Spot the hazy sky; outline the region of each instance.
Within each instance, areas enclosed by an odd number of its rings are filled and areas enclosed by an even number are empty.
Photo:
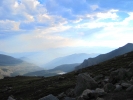
[[[112,48],[116,48],[126,44],[127,42],[133,43],[133,0],[0,0],[0,51],[8,52],[12,53],[17,52],[37,52],[41,51],[45,52],[45,54],[54,56],[52,55],[60,56],[65,54],[69,54],[83,52],[93,53],[97,52],[102,53],[106,52]]]

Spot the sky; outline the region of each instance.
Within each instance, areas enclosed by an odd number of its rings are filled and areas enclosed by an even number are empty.
[[[124,45],[127,43],[133,43],[133,0],[0,0],[0,52],[14,53],[35,52],[46,58],[39,58],[40,56],[37,57],[37,59],[43,59],[46,61],[58,57],[75,53],[105,53],[119,47]],[[43,51],[43,55],[39,53]]]

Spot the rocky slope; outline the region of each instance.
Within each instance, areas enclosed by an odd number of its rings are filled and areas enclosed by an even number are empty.
[[[41,68],[31,63],[29,63],[25,61],[19,59],[6,55],[0,54],[0,75],[4,77],[5,76],[11,76],[22,75],[26,73],[36,71],[44,69],[42,68]]]
[[[94,58],[89,58],[83,61],[83,63],[82,63],[74,69],[79,69],[94,65],[95,65],[99,63],[113,58],[126,53],[133,51],[133,44],[131,43],[129,43],[124,46],[110,52],[106,54],[102,54]]]
[[[0,80],[0,99],[2,100],[6,100],[12,98],[16,99],[17,100],[133,100],[133,83],[132,79],[133,75],[133,52],[131,52],[114,58],[96,65],[81,69],[77,71],[71,72],[67,74],[56,76],[46,78],[44,77],[24,77],[20,76],[11,78],[6,78],[2,80]]]

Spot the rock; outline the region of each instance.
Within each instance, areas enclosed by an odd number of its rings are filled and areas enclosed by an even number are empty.
[[[110,92],[114,91],[115,87],[112,83],[107,83],[104,87],[104,91],[106,92]]]
[[[9,96],[7,100],[17,100],[15,99],[11,96]]]
[[[127,88],[131,86],[131,84],[127,83],[121,83],[121,85],[123,88]]]
[[[40,100],[60,100],[51,94],[49,95],[39,99]]]
[[[74,97],[75,96],[74,91],[74,89],[69,89],[66,91],[66,95],[69,97]]]
[[[116,87],[114,91],[117,92],[121,91],[122,90],[122,86],[120,85],[116,85]]]
[[[83,100],[81,99],[85,100],[83,99],[87,100],[85,99],[90,99],[90,93],[94,93],[94,90],[87,89],[85,90],[84,90],[80,97],[79,96],[78,100]]]
[[[100,74],[95,77],[94,78],[95,81],[101,81],[102,80],[104,76],[101,74]]]
[[[65,97],[66,97],[66,93],[65,95],[64,92],[62,94],[61,92],[58,96],[59,99],[61,99]]]
[[[133,85],[132,85],[126,89],[126,91],[131,92],[133,92]]]
[[[133,67],[129,69],[131,70],[128,71],[128,77],[130,77],[130,79],[133,75]]]
[[[66,97],[62,100],[77,100],[74,98]]]
[[[116,70],[112,72],[111,72],[109,80],[109,82],[114,84],[120,81],[121,80],[125,80],[127,77],[127,71],[125,69],[121,68]]]
[[[105,100],[103,98],[99,98],[99,97],[95,100]]]
[[[95,91],[98,96],[102,96],[106,94],[104,90],[104,89],[97,88]]]
[[[97,88],[96,90],[92,90],[88,89],[84,90],[82,94],[79,98],[78,100],[83,100],[81,99],[86,100],[91,99],[95,99],[100,96],[104,96],[106,94],[103,89]]]
[[[107,82],[105,83],[109,82],[109,80],[107,77],[105,80],[104,78],[104,82]]]
[[[77,78],[77,82],[76,86],[74,90],[75,95],[78,96],[86,89],[96,89],[98,85],[96,81],[92,78],[91,78],[89,74],[85,73],[81,73],[83,74],[79,74]]]
[[[88,89],[84,90],[81,96],[82,97],[90,95],[89,94],[94,92],[94,90],[93,90]]]
[[[133,84],[133,78],[132,76],[130,80],[131,84]]]

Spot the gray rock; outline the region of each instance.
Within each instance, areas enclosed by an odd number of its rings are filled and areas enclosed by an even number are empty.
[[[122,86],[120,85],[116,85],[116,87],[114,91],[117,92],[121,91],[122,90]]]
[[[81,73],[83,74],[79,74],[77,78],[77,82],[76,86],[74,90],[75,95],[78,96],[86,89],[96,89],[98,85],[96,81],[91,77],[90,76],[90,75],[86,73]]]
[[[66,93],[65,95],[63,91],[62,94],[61,92],[58,96],[59,99],[63,99],[62,98],[66,97]]]
[[[103,98],[99,98],[99,97],[95,100],[105,100]]]
[[[133,84],[133,78],[132,76],[130,80],[131,84]]]
[[[40,100],[60,100],[51,94],[49,95],[39,99]]]
[[[104,76],[101,74],[100,74],[95,77],[94,78],[95,81],[101,81],[102,80]]]
[[[110,92],[114,91],[115,87],[112,83],[107,83],[104,87],[104,91],[106,92]]]
[[[131,86],[131,84],[127,83],[121,83],[121,85],[123,88],[127,88]]]
[[[133,85],[132,85],[126,89],[126,91],[131,92],[133,92]]]
[[[17,100],[15,99],[11,96],[9,96],[7,100]]]
[[[106,94],[106,91],[105,93],[104,89],[97,88],[95,91],[98,96],[102,96]]]
[[[127,73],[126,69],[121,68],[116,70],[112,72],[111,72],[109,80],[109,82],[114,83],[112,84],[119,82],[121,80],[126,80],[127,78]]]
[[[85,99],[86,100],[91,99],[95,99],[100,96],[104,96],[106,94],[103,89],[97,88],[96,90],[92,90],[88,89],[84,90],[82,94],[79,98],[79,100]]]
[[[80,97],[79,96],[78,100],[90,99],[90,94],[95,92],[94,91],[94,90],[93,90],[88,89],[84,90]]]
[[[64,100],[77,100],[75,98],[65,97]]]
[[[66,91],[66,95],[69,97],[74,97],[75,96],[74,91],[74,89],[69,89]]]

